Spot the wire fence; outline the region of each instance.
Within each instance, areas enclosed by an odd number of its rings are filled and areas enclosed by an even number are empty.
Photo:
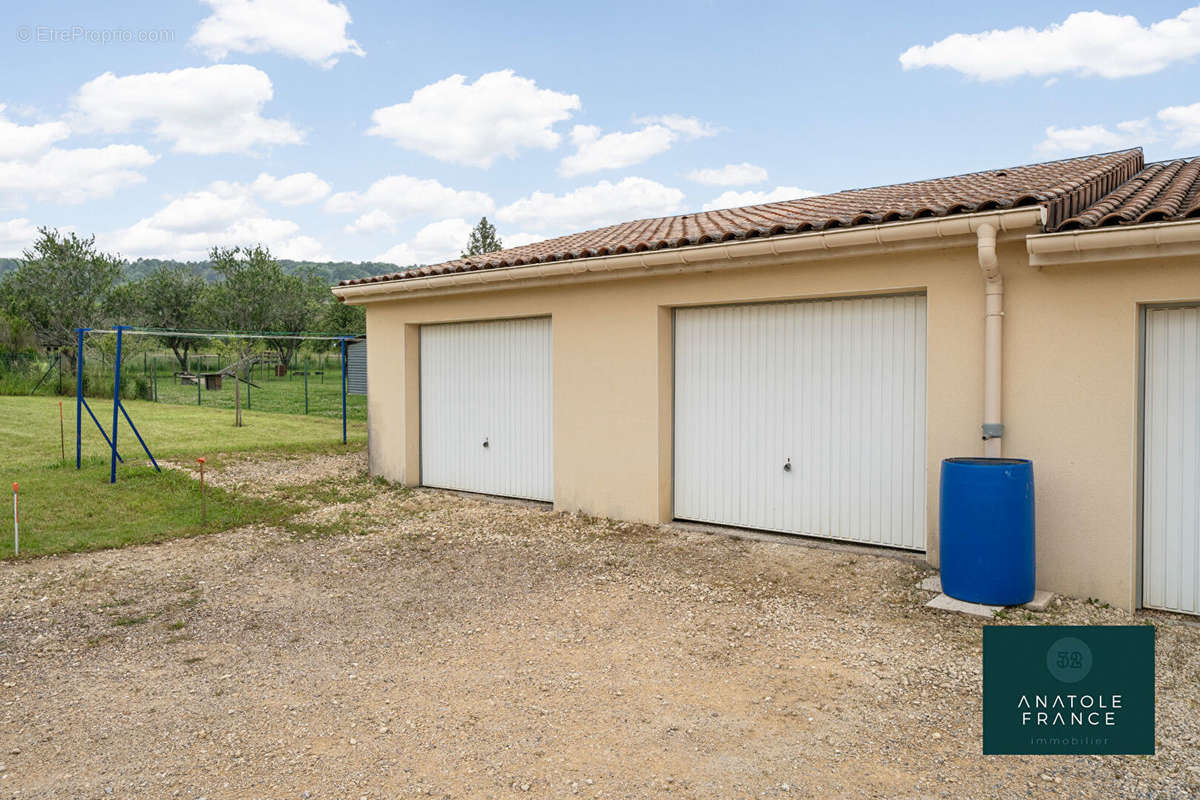
[[[263,347],[248,354],[226,347],[189,349],[185,357],[159,345],[154,340],[138,337],[146,346],[139,347],[134,337],[127,338],[121,364],[121,392],[123,399],[233,410],[236,396],[244,410],[340,418],[342,414],[341,356],[339,350],[318,350],[310,343],[302,344],[284,366],[279,354]],[[0,395],[75,396],[76,366],[73,349],[52,354],[0,353]],[[112,398],[115,371],[115,335],[98,331],[87,335],[84,348],[83,393],[88,398]],[[347,398],[347,417],[352,420],[366,420],[366,397],[351,394]],[[240,391],[235,391],[232,366],[244,357],[249,359],[238,372],[241,378]]]

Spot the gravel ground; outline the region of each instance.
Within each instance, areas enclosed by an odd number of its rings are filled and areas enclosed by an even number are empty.
[[[298,520],[282,529],[254,528],[121,550],[0,564],[0,797],[238,798],[551,797],[1190,798],[1200,796],[1200,626],[1184,618],[1146,614],[1158,627],[1158,754],[1152,757],[985,757],[980,754],[980,620],[926,609],[916,583],[928,569],[914,560],[846,550],[742,540],[699,532],[616,523],[427,490],[400,490],[366,479],[359,455],[224,463],[214,481],[239,491],[282,492],[297,502]],[[1130,621],[1122,612],[1066,600],[1036,622],[1114,624]]]

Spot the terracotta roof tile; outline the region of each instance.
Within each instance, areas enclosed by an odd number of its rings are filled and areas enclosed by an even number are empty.
[[[1121,225],[1200,219],[1200,157],[1148,164],[1129,180],[1077,214],[1069,217],[1049,229],[1060,231],[1076,230]]]
[[[1121,212],[1136,200],[1140,216],[1160,209],[1173,214],[1200,201],[1187,187],[1195,185],[1196,173],[1176,169],[1173,179],[1154,182],[1162,170],[1144,169],[1141,148],[902,184],[846,191],[816,197],[628,222],[472,257],[341,283],[349,285],[642,251],[880,223],[1041,204],[1048,208],[1048,230],[1090,214],[1112,197],[1126,192],[1108,213]],[[1136,177],[1149,174],[1137,188],[1126,190]]]

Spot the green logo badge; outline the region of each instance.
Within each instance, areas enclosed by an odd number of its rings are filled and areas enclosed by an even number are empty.
[[[983,632],[983,754],[1154,754],[1154,627],[1148,626],[985,626]]]

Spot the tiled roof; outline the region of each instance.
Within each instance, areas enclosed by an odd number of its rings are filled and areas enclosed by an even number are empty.
[[[1064,220],[1050,230],[1064,231],[1143,223],[1200,219],[1200,157],[1154,163],[1148,165],[1129,180],[1081,212]]]
[[[709,243],[856,226],[1042,204],[1048,208],[1050,229],[1123,185],[1143,168],[1142,150],[1136,149],[887,186],[853,190],[796,200],[634,221],[476,256],[369,278],[341,281],[342,286],[555,261],[699,245]]]

